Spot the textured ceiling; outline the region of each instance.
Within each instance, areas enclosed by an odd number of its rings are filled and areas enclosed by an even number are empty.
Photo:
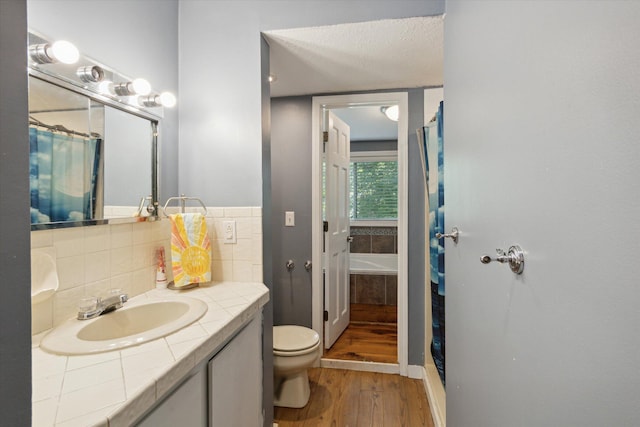
[[[270,45],[271,73],[277,77],[271,86],[271,95],[275,97],[297,95],[363,91],[368,90],[433,86],[441,86],[443,82],[443,16],[385,20],[317,27],[271,31],[264,33]]]

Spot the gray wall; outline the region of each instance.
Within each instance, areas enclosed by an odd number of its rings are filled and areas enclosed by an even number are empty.
[[[272,245],[274,279],[273,286],[275,324],[297,324],[311,327],[311,308],[312,304],[311,277],[302,266],[305,260],[311,259],[311,187],[312,183],[311,168],[311,114],[312,96],[273,98],[271,104],[272,131],[271,136],[272,227],[274,231]],[[425,285],[424,266],[425,254],[424,229],[424,184],[415,130],[423,126],[423,89],[412,89],[407,91],[409,96],[409,218],[408,265],[409,335],[409,364],[422,366],[424,362],[424,309]],[[284,227],[284,213],[293,209],[296,213],[296,227]],[[285,270],[285,262],[292,258],[296,263],[296,268],[290,273]]]
[[[272,172],[271,176],[272,190],[272,239],[273,272],[274,324],[294,324],[312,327],[312,312],[311,273],[306,271],[303,266],[304,262],[311,259],[312,245],[312,203],[311,190],[312,186],[311,161],[312,152],[311,139],[311,114],[312,102],[310,96],[275,98],[271,100],[271,128]],[[284,227],[284,211],[295,211],[295,227]],[[285,262],[291,258],[296,264],[295,269],[289,273],[285,267]]]
[[[29,268],[30,264],[28,162],[29,150],[26,130],[28,126],[26,59],[26,1],[22,0],[0,1],[0,237],[0,271],[2,275],[2,308],[0,312],[0,418],[2,425],[31,426],[31,340],[30,279]]]
[[[149,81],[154,89],[170,91],[177,95],[178,103],[176,108],[164,108],[164,118],[159,125],[159,184],[161,205],[168,197],[178,195],[178,111],[183,102],[178,92],[178,21],[176,17],[178,12],[178,0],[167,0],[155,2],[122,0],[92,0],[88,1],[70,0],[28,0],[28,27],[54,39],[65,39],[73,42],[81,52],[133,78],[144,77]]]
[[[409,89],[408,94],[409,113],[408,164],[408,288],[408,335],[409,339],[408,358],[409,365],[424,365],[425,332],[425,311],[431,307],[425,307],[425,291],[430,285],[426,283],[425,272],[425,248],[427,244],[424,239],[425,233],[425,185],[420,158],[421,154],[417,140],[416,130],[421,128],[424,124],[424,89]]]
[[[397,150],[397,140],[390,141],[386,140],[381,140],[377,141],[352,141],[350,145],[351,152],[372,151],[393,151]]]
[[[445,0],[429,1],[397,0],[389,1],[354,0],[337,2],[284,0],[278,1],[190,1],[180,2],[180,171],[180,190],[203,198],[210,206],[257,206],[261,204],[262,176],[261,166],[260,35],[260,31],[364,21],[443,14]]]
[[[273,367],[273,329],[269,326],[273,325],[273,309],[274,305],[273,290],[273,255],[271,249],[271,243],[273,239],[273,230],[267,226],[271,223],[272,213],[272,206],[271,183],[270,179],[263,179],[262,184],[262,216],[263,238],[262,246],[263,256],[263,281],[271,291],[269,302],[263,307],[263,321],[265,326],[263,330],[263,395],[264,427],[270,427],[274,412],[273,403],[274,388]],[[269,47],[265,39],[261,39],[261,73],[262,85],[261,89],[262,127],[262,170],[266,176],[270,176],[271,172],[271,116],[269,74]]]

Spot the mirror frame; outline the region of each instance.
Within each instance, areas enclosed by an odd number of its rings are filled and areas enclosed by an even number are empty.
[[[151,200],[150,205],[154,208],[149,216],[94,219],[77,221],[64,221],[45,223],[31,224],[31,231],[64,228],[110,224],[121,224],[159,220],[158,183],[158,125],[161,117],[139,108],[120,102],[108,97],[89,90],[79,85],[72,83],[65,79],[29,66],[27,75],[74,92],[84,96],[102,104],[136,116],[150,121],[151,127]]]

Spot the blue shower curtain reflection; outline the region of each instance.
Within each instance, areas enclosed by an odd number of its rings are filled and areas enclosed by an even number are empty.
[[[29,131],[30,143],[30,174],[31,224],[65,221],[76,221],[94,218],[95,203],[101,140],[100,138],[82,138],[30,127]]]
[[[436,117],[437,124],[433,127],[424,127],[425,158],[429,204],[429,228],[430,250],[431,283],[432,319],[433,338],[431,346],[431,350],[435,365],[444,386],[445,383],[445,288],[444,241],[435,237],[437,233],[445,234],[444,213],[444,189],[443,146],[444,141],[443,128],[443,102],[441,102]]]

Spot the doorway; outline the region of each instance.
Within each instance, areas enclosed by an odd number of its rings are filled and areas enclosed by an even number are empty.
[[[314,97],[312,104],[312,216],[313,231],[312,236],[312,260],[315,265],[323,265],[323,240],[322,171],[323,157],[321,136],[324,110],[328,110],[367,105],[381,107],[391,105],[399,105],[400,116],[397,125],[397,151],[398,185],[397,231],[397,363],[390,364],[382,363],[367,363],[329,359],[323,359],[320,363],[327,366],[379,371],[407,375],[407,325],[408,321],[407,304],[407,199],[408,109],[408,94],[403,92]],[[323,272],[319,269],[314,269],[312,277],[312,317],[313,329],[324,335],[324,299]]]

